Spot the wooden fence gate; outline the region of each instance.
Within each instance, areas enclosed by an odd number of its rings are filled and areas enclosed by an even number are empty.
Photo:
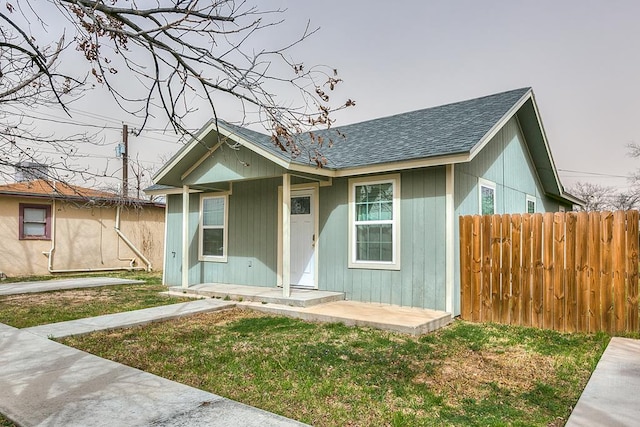
[[[614,212],[578,212],[512,215],[460,216],[461,316],[465,320],[530,326],[569,332],[577,331],[588,332],[604,331],[612,333],[638,330],[638,211],[618,211]]]

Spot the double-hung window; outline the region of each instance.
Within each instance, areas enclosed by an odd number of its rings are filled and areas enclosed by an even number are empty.
[[[51,240],[51,205],[41,205],[19,204],[19,236],[20,240]]]
[[[496,213],[496,187],[495,183],[480,178],[478,183],[479,193],[479,211],[481,215],[492,215]]]
[[[536,199],[535,197],[530,195],[526,195],[526,213],[532,214],[536,212]]]
[[[200,235],[199,250],[200,260],[207,261],[227,262],[227,257],[228,229],[227,225],[228,221],[228,196],[226,195],[202,195],[200,201]]]
[[[399,239],[400,227],[400,176],[396,174],[377,178],[358,178],[349,180],[350,193],[349,200],[350,228],[349,233],[349,268],[388,269],[400,269]]]

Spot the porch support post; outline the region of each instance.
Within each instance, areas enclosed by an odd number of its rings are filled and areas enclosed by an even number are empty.
[[[445,212],[445,241],[445,307],[446,311],[453,314],[454,310],[454,292],[455,270],[455,216],[454,193],[454,164],[448,164],[446,167]]]
[[[290,293],[291,273],[290,269],[291,249],[290,209],[291,191],[291,187],[290,174],[286,173],[283,176],[282,207],[282,281],[283,297],[287,298],[290,297]]]
[[[189,239],[188,235],[189,231],[189,186],[183,185],[182,200],[183,204],[182,209],[182,277],[182,288],[188,288],[189,284]]]

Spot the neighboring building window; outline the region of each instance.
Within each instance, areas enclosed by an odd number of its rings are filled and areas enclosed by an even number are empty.
[[[358,178],[349,180],[350,188],[350,251],[349,268],[394,269],[399,269],[399,243],[400,175],[392,175],[378,178]]]
[[[479,179],[479,210],[481,215],[492,215],[496,213],[496,188],[495,183],[483,179]]]
[[[51,240],[51,205],[37,205],[19,204],[19,239],[24,240],[32,239],[35,240]]]
[[[559,212],[560,212],[564,213],[565,211],[565,206],[559,206]]]
[[[200,259],[206,261],[216,261],[227,262],[227,246],[228,238],[227,234],[228,206],[228,197],[226,194],[221,196],[202,195],[200,201]]]
[[[528,195],[526,197],[526,213],[532,214],[536,212],[536,198],[532,196]]]

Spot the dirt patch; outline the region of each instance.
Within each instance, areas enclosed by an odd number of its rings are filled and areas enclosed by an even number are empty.
[[[467,348],[461,349],[453,354],[449,354],[442,360],[435,362],[437,366],[434,373],[416,376],[415,381],[424,383],[430,386],[435,393],[445,396],[451,405],[458,406],[466,399],[481,400],[487,398],[491,391],[490,385],[520,393],[532,389],[536,383],[551,381],[556,375],[554,358],[530,352],[524,348],[515,346],[504,349],[474,351]]]
[[[53,303],[67,303],[65,304],[79,303],[87,301],[109,301],[114,297],[109,294],[102,294],[89,290],[65,290],[65,291],[41,293],[37,294],[22,294],[7,296],[0,299],[0,302],[8,304],[17,305],[21,303],[27,303],[32,306],[40,306],[49,305]]]

